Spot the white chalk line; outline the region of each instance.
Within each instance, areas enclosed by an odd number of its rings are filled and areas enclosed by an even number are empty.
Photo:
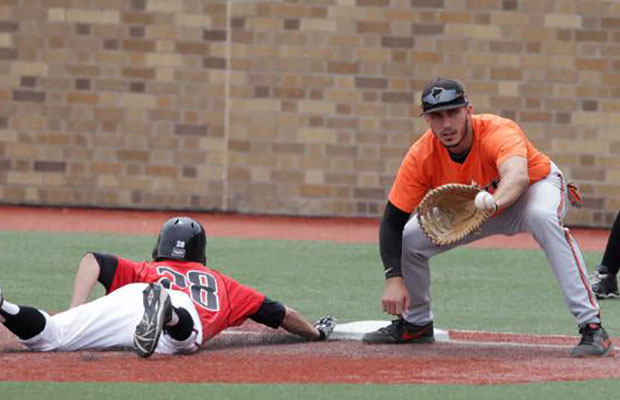
[[[574,347],[573,345],[553,344],[536,343],[512,342],[498,342],[480,341],[458,340],[450,339],[445,343],[450,343],[475,347],[503,347],[526,348],[537,348],[560,349],[570,349]],[[268,332],[236,330],[224,331],[219,335],[232,336],[252,336],[269,335]],[[577,342],[578,338],[570,336],[561,336],[555,335],[551,336],[539,335],[525,335],[529,337],[542,338],[550,337],[557,338],[566,338],[573,339]],[[461,332],[487,334],[499,334],[496,332],[470,331],[458,331]],[[340,340],[353,341],[358,341],[353,339],[342,339]],[[516,335],[525,336],[524,334],[514,334]]]

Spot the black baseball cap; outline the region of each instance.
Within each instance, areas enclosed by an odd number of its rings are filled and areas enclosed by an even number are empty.
[[[451,79],[440,78],[427,84],[423,90],[421,100],[422,114],[428,114],[436,111],[452,109],[463,107],[468,105],[468,101],[463,88],[459,83]]]

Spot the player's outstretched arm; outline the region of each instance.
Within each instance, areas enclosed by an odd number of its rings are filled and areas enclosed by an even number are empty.
[[[293,309],[285,306],[286,314],[280,326],[289,332],[310,340],[326,340],[333,331],[335,324],[335,320],[331,317],[326,317],[322,318],[313,325],[303,317],[300,313]]]
[[[529,186],[529,176],[527,160],[525,157],[517,156],[511,156],[499,165],[500,181],[496,190],[493,196],[496,205],[498,209],[506,208],[516,202]]]
[[[72,308],[87,302],[94,286],[98,279],[100,272],[100,267],[98,261],[92,253],[87,253],[81,260],[76,273],[73,292],[70,304],[70,308]]]

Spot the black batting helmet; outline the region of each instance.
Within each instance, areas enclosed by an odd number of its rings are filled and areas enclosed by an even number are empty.
[[[160,261],[165,259],[169,259],[198,262],[204,264],[206,263],[206,236],[205,231],[201,224],[189,217],[174,217],[165,222],[162,227],[152,253],[153,261]]]

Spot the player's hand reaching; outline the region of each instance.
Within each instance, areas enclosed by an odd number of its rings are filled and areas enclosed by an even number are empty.
[[[402,277],[393,277],[386,280],[386,286],[381,300],[384,313],[385,312],[392,315],[400,316],[404,310],[408,308],[410,304],[410,296],[406,288]]]
[[[314,326],[319,332],[319,336],[318,340],[321,341],[325,340],[332,334],[334,329],[336,325],[336,319],[331,316],[324,316],[315,322]]]

